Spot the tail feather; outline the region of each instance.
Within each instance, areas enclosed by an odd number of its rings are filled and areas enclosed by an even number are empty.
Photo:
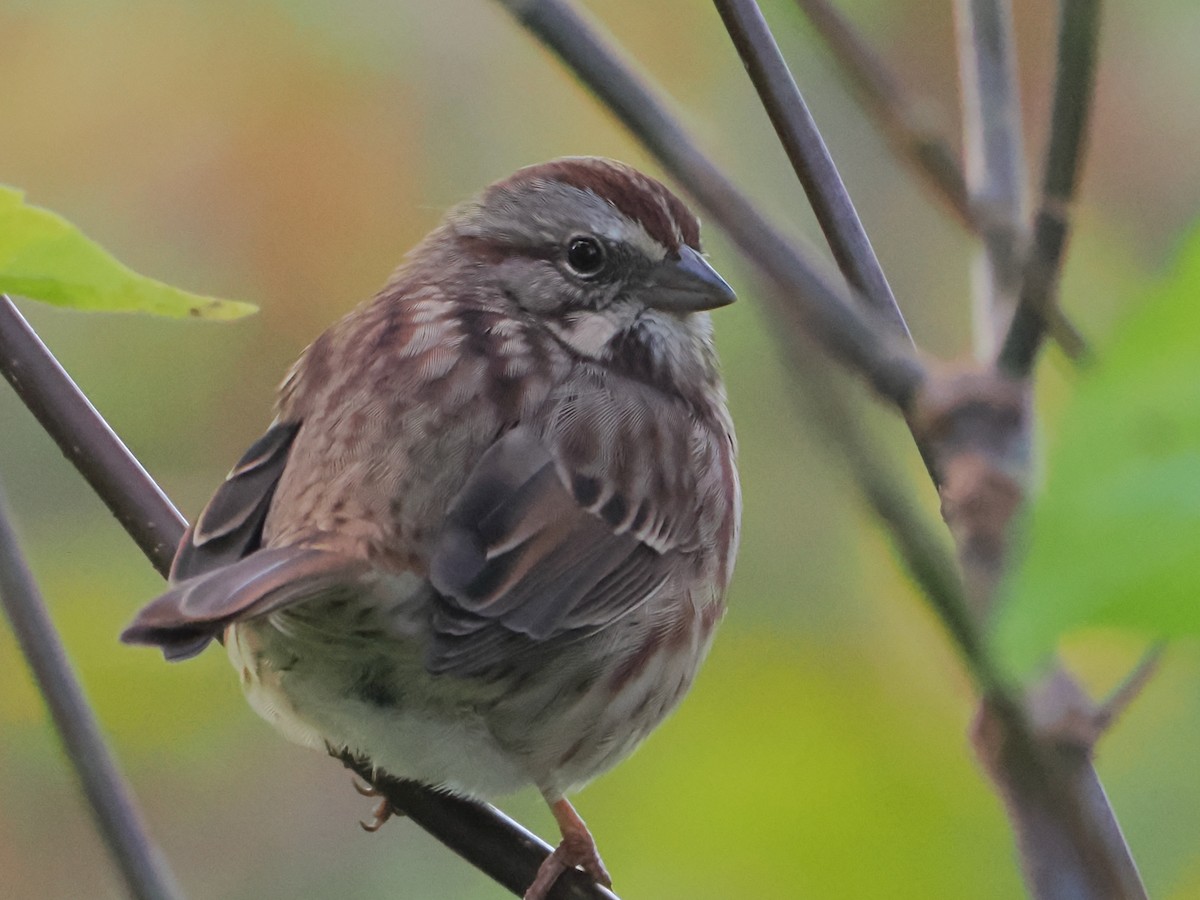
[[[364,561],[317,548],[299,546],[260,550],[232,564],[181,581],[143,608],[120,636],[124,643],[158,646],[169,661],[178,661],[196,656],[232,622],[257,617],[295,603],[301,602],[361,579],[370,567]]]

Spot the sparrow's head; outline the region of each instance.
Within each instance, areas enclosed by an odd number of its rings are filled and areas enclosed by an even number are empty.
[[[699,223],[684,203],[661,183],[623,164],[602,158],[563,158],[523,169],[486,189],[479,197],[452,212],[449,223],[458,256],[503,293],[511,303],[542,324],[576,354],[641,378],[663,381],[712,381],[711,329],[705,311],[731,303],[735,293],[700,254]]]

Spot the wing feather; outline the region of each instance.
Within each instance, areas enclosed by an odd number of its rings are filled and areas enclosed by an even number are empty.
[[[169,589],[141,610],[121,637],[124,642],[159,646],[168,659],[177,660],[195,656],[233,620],[258,616],[314,596],[332,587],[362,576],[366,564],[325,550],[302,546],[262,550],[261,543],[263,524],[301,422],[277,422],[245,453],[184,537],[172,566]]]
[[[435,635],[428,662],[430,670],[474,674],[502,661],[516,643],[530,646],[602,628],[638,607],[668,578],[673,560],[584,505],[568,485],[571,473],[563,473],[545,441],[521,426],[505,435],[485,453],[448,511],[447,522],[430,562],[430,579],[442,597],[434,618]]]
[[[172,566],[171,580],[180,581],[240,560],[259,546],[264,522],[277,484],[287,462],[289,451],[300,428],[301,422],[281,422],[272,426],[245,454],[213,496],[182,542]]]

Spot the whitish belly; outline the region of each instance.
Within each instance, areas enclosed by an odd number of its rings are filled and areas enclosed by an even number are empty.
[[[351,605],[341,619],[301,609],[231,626],[224,641],[252,708],[292,741],[321,750],[328,746],[364,757],[382,771],[483,799],[498,796],[532,784],[551,796],[579,787],[626,756],[674,708],[688,688],[712,636],[695,615],[685,627],[665,628],[634,615],[588,640],[570,644],[513,683],[430,675],[424,666],[422,620],[387,614],[388,633],[379,633],[380,617],[361,622],[361,606]],[[387,604],[371,603],[373,613]]]

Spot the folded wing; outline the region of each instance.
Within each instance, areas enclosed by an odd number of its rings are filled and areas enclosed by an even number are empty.
[[[585,507],[567,486],[552,453],[529,428],[517,428],[503,437],[485,453],[449,511],[446,527],[430,561],[430,580],[442,596],[433,618],[434,638],[427,664],[432,671],[477,674],[502,661],[515,647],[596,631],[643,605],[670,576],[674,556],[649,546],[628,530],[618,530],[597,512]]]
[[[184,537],[171,569],[171,588],[142,609],[120,638],[127,643],[157,645],[169,660],[182,660],[196,655],[232,621],[256,616],[320,595],[334,587],[351,584],[366,573],[366,563],[310,546],[261,549],[262,529],[276,486],[283,472],[300,422],[274,424],[244,455]]]

